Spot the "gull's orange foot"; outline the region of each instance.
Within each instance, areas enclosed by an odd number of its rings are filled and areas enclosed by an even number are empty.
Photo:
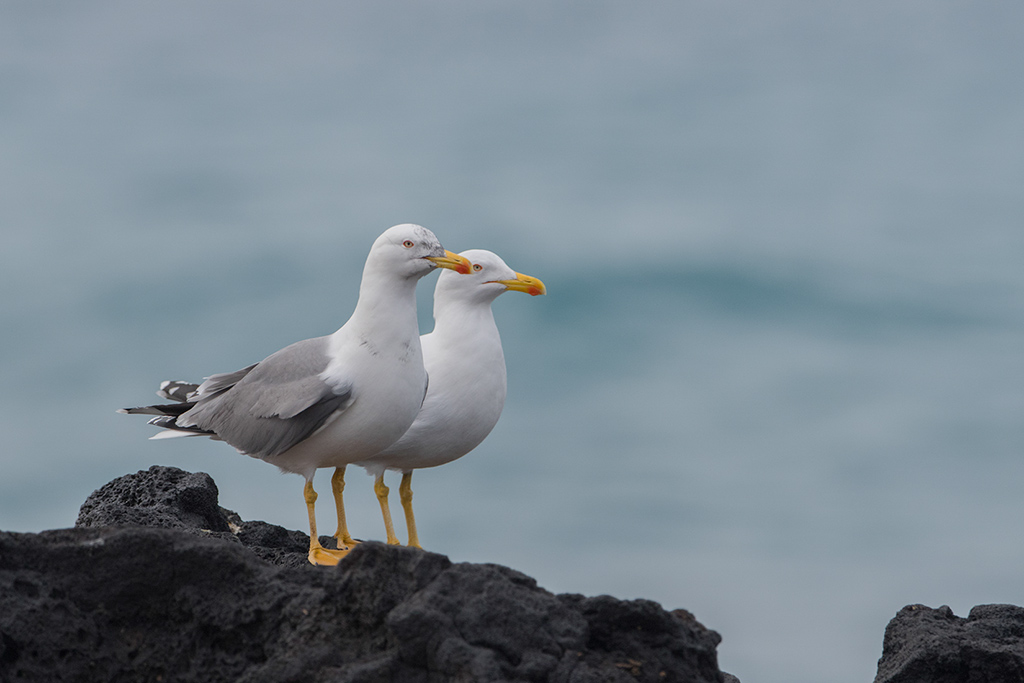
[[[332,536],[335,540],[338,549],[350,550],[354,546],[361,542],[355,539],[350,536],[346,535],[340,538],[339,537],[338,532]]]
[[[314,547],[309,550],[308,559],[311,564],[325,566],[332,566],[337,565],[341,558],[342,558],[350,552],[350,548],[336,550],[319,547]]]

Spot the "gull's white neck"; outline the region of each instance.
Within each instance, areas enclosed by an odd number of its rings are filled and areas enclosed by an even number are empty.
[[[448,301],[435,300],[434,313],[435,326],[432,335],[436,341],[453,350],[464,347],[471,350],[475,353],[486,350],[501,354],[500,338],[491,307],[491,301],[466,301],[462,300]]]
[[[350,319],[337,334],[346,329],[361,336],[372,335],[374,343],[380,344],[392,339],[397,345],[405,345],[410,339],[418,336],[418,324],[416,306],[415,290],[419,277],[401,277],[392,272],[383,272],[368,266],[363,273],[358,301]]]

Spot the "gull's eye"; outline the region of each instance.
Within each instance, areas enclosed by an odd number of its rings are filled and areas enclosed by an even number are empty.
[[[483,266],[479,264],[473,264],[472,268],[474,272],[478,272],[482,270]]]
[[[407,240],[403,241],[403,246],[407,248],[411,248],[414,246],[414,242],[411,240]]]

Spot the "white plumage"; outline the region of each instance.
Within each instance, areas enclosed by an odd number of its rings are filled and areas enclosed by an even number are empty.
[[[388,489],[383,482],[383,472],[389,469],[403,471],[401,491],[409,533],[409,545],[419,546],[411,504],[411,473],[414,469],[439,466],[460,458],[480,444],[491,431],[500,417],[506,395],[506,369],[501,341],[491,306],[498,296],[509,290],[539,295],[546,291],[541,280],[514,272],[497,254],[483,250],[468,250],[459,254],[473,263],[470,275],[440,274],[434,294],[434,330],[421,337],[424,362],[429,378],[427,395],[414,422],[400,439],[370,458],[354,461],[375,476],[375,486],[385,520],[389,543],[396,543],[387,502]],[[346,531],[339,529],[342,539]]]
[[[404,434],[419,412],[427,385],[418,330],[415,291],[417,281],[438,266],[469,273],[469,261],[444,250],[432,232],[418,225],[405,224],[389,228],[374,242],[364,266],[358,302],[350,320],[332,335],[297,342],[242,370],[211,376],[181,400],[180,383],[163,383],[160,394],[179,403],[130,409],[124,412],[158,415],[150,422],[176,433],[213,436],[243,452],[306,478],[305,494],[311,530],[310,562],[334,564],[341,555],[322,548],[317,540],[312,482],[316,469],[324,467],[340,468],[380,452]],[[342,495],[343,481],[333,481],[340,526],[344,524]]]

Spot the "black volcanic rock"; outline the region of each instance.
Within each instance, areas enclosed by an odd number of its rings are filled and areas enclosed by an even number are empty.
[[[910,605],[900,610],[887,626],[875,683],[1024,683],[1024,608],[1011,605],[982,605],[974,607],[966,618],[957,617],[948,606],[933,609],[922,605]]]
[[[76,527],[137,526],[202,530],[226,532],[230,530],[224,511],[218,505],[218,490],[212,478],[207,473],[193,473],[170,467],[153,466],[149,470],[117,478],[91,494],[81,506]]]
[[[380,682],[501,681],[652,681],[716,682],[727,680],[718,669],[715,649],[720,639],[683,610],[667,612],[651,601],[551,594],[522,573],[498,565],[454,563],[439,554],[375,543],[360,543],[336,568],[312,567],[305,559],[309,541],[303,534],[260,522],[245,522],[217,505],[216,486],[207,475],[159,467],[117,479],[94,493],[82,508],[77,528],[26,534],[0,532],[0,681],[230,681],[261,682],[312,681]]]
[[[273,564],[296,567],[307,566],[308,534],[259,521],[244,521],[235,513],[219,506],[217,485],[208,474],[187,472],[173,467],[153,466],[147,470],[117,478],[92,493],[81,507],[75,527],[140,526],[179,529],[192,534],[216,537],[243,544],[261,558]],[[326,547],[336,547],[333,537],[320,536],[321,543]]]

